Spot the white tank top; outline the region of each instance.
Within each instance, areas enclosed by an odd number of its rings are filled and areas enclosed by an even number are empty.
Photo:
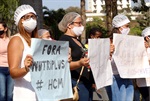
[[[13,101],[37,101],[37,98],[34,90],[31,84],[31,80],[30,73],[29,71],[24,77],[20,78],[14,79],[15,83],[14,88],[13,94],[14,92],[13,96],[14,94],[13,98]],[[30,54],[30,48],[27,43],[24,39],[20,34],[17,34],[13,36],[19,36],[21,39],[24,45],[24,49],[22,58],[21,62],[21,66],[19,67],[23,68],[24,66],[24,60],[27,54]]]

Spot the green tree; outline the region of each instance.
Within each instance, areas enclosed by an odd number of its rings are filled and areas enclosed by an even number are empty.
[[[141,0],[141,6],[139,7],[133,7],[133,10],[137,12],[146,11],[150,10],[149,9],[149,7],[147,7],[144,0]],[[138,0],[131,0],[135,3],[138,3]]]
[[[136,31],[136,35],[141,35],[141,31],[147,27],[150,26],[150,7],[146,6],[145,1],[146,0],[141,0],[141,6],[139,7],[133,7],[133,11],[137,12],[141,12],[141,15],[136,18],[137,23],[138,21],[139,26],[136,26],[136,28],[132,28],[131,30],[131,34],[132,32],[134,34]],[[138,0],[132,0],[133,2],[138,3]]]
[[[142,32],[141,28],[138,26],[134,26],[136,27],[132,27],[130,31],[130,34],[133,35],[141,36],[141,32]]]
[[[150,14],[147,12],[142,12],[144,13],[140,16],[139,16],[136,18],[138,23],[139,23],[140,29],[142,30],[149,26],[150,26]]]
[[[88,21],[86,24],[86,40],[88,38],[89,34],[89,30],[94,27],[100,28],[102,33],[102,37],[107,37],[108,36],[107,33],[108,32],[104,25],[105,25],[105,21],[104,23],[99,17],[93,17],[93,21]]]
[[[50,10],[46,7],[43,7],[43,13],[44,23],[44,27],[45,27],[50,30],[51,30],[51,34],[53,37],[53,38],[57,40],[57,38],[58,40],[61,35],[62,34],[63,34],[60,30],[59,32],[58,25],[58,24],[61,20],[65,14],[65,10],[61,8],[56,11],[54,10]]]
[[[14,18],[13,20],[14,13],[16,9],[18,6],[18,0],[1,0],[0,3],[0,19],[1,21],[5,21],[6,22],[8,26],[11,31],[12,34],[13,32],[13,35],[16,31],[16,27],[14,25]]]
[[[66,13],[71,12],[76,12],[80,14],[81,14],[81,9],[78,7],[70,7],[65,10]]]

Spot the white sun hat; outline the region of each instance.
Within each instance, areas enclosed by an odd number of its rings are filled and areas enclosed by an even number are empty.
[[[127,16],[126,16],[122,14],[119,14],[115,16],[112,21],[112,26],[116,28],[120,27],[130,22],[130,21]]]
[[[36,13],[34,9],[32,9],[34,8],[29,5],[25,4],[24,4],[20,6],[16,9],[16,10],[14,14],[14,20],[16,25],[18,25],[19,21],[21,18],[22,17],[27,14],[30,13],[32,13],[36,15]]]

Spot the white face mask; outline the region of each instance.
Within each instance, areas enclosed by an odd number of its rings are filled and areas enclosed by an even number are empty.
[[[22,22],[23,24],[24,29],[28,32],[30,33],[35,29],[37,25],[37,21],[31,18],[29,19],[28,19]]]
[[[75,34],[76,36],[80,36],[82,33],[84,29],[84,27],[83,26],[77,27],[75,26],[72,30]]]
[[[130,28],[122,28],[121,33],[122,34],[126,35],[130,32]]]

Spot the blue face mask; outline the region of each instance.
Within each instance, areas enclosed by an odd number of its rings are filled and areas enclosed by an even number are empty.
[[[4,34],[4,30],[0,30],[0,35]]]

